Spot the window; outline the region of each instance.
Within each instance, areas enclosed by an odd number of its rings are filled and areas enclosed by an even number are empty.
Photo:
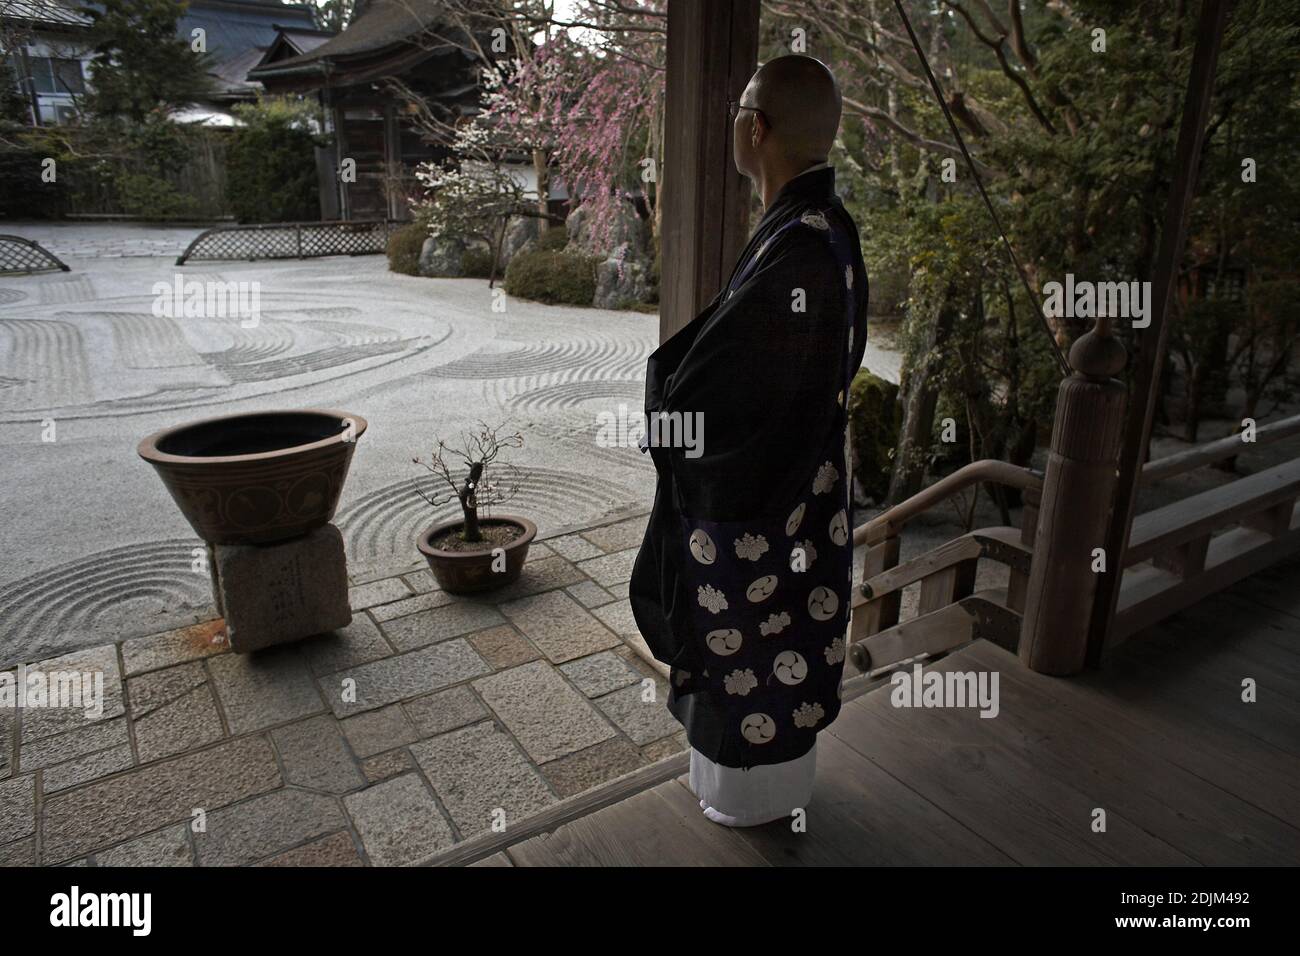
[[[84,92],[85,88],[81,62],[75,59],[42,57],[28,57],[27,62],[36,92],[44,94],[79,94]]]

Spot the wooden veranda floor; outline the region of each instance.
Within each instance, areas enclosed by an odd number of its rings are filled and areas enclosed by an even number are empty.
[[[980,640],[932,665],[939,670],[997,670],[1000,674],[1000,715],[988,720],[972,709],[895,709],[886,684],[847,703],[833,726],[819,737],[817,782],[804,833],[794,833],[786,820],[750,830],[728,830],[705,820],[683,774],[514,844],[480,861],[488,865],[776,865],[867,864],[1274,865],[1300,862],[1300,559],[1291,559],[1204,601],[1124,645],[1104,668],[1067,680],[1027,672],[1009,652]],[[1242,682],[1255,680],[1258,703],[1242,702]],[[1106,811],[1106,832],[1093,832],[1095,810]]]

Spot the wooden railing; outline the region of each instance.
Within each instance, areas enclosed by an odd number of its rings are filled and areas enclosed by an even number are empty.
[[[1137,516],[1133,524],[1124,561],[1125,567],[1116,619],[1108,635],[1106,650],[1113,649],[1136,632],[1300,549],[1300,458],[1296,458]],[[1147,464],[1142,470],[1141,483],[1147,486],[1238,455],[1252,447],[1235,434]],[[1254,448],[1300,434],[1300,415],[1258,427],[1255,436]]]
[[[1043,478],[1037,472],[994,460],[982,460],[970,464],[854,529],[854,544],[867,544],[862,581],[854,594],[848,659],[861,674],[877,674],[900,663],[941,653],[981,636],[1014,649],[1024,606]],[[1020,528],[998,527],[975,530],[900,564],[900,535],[906,523],[967,489],[987,482],[1021,490],[1025,504]],[[975,590],[976,567],[981,557],[997,561],[1011,569],[1008,589]],[[920,583],[917,616],[900,623],[903,588]]]

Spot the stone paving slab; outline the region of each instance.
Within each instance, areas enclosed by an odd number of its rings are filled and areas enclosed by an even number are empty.
[[[645,520],[634,516],[536,543],[518,583],[493,593],[462,598],[443,593],[419,562],[397,561],[381,573],[369,570],[351,581],[352,623],[339,631],[250,655],[233,654],[217,620],[51,658],[38,666],[103,673],[106,707],[99,719],[44,708],[0,713],[0,864],[117,866],[264,865],[406,865],[497,825],[513,826],[545,807],[684,749],[685,735],[663,706],[667,689],[653,667],[635,653],[641,641],[627,601],[625,581]],[[657,702],[642,701],[647,679],[655,681]]]
[[[557,798],[511,738],[487,720],[411,746],[412,754],[460,831],[463,839],[490,829],[495,824],[509,826],[554,803]]]
[[[614,651],[606,651],[569,662],[560,666],[560,671],[588,697],[597,697],[639,681],[643,676]]]
[[[35,832],[35,804],[36,794],[34,773],[0,782],[0,844],[5,844],[28,836]]]
[[[616,732],[587,701],[550,667],[539,661],[513,668],[473,682],[473,687],[533,760],[539,764],[562,757],[614,736]]]
[[[300,847],[288,850],[258,864],[264,867],[359,867],[364,865],[351,836],[344,830],[309,842]]]
[[[607,740],[581,751],[543,765],[539,770],[561,798],[573,796],[632,771],[649,762],[637,747],[621,737]]]
[[[636,744],[647,744],[675,732],[681,726],[665,707],[668,692],[666,684],[657,687],[657,692],[653,701],[643,699],[644,689],[642,683],[634,685],[598,698],[594,703]]]
[[[488,710],[468,686],[455,688],[407,702],[404,707],[420,738],[432,737],[477,721],[489,716]]]
[[[420,695],[488,672],[490,668],[464,639],[454,639],[425,648],[348,669],[320,679],[320,687],[336,716],[343,717]],[[355,681],[355,700],[345,700],[343,681]]]
[[[321,676],[393,655],[393,649],[384,638],[375,622],[364,614],[354,614],[351,624],[340,630],[308,639],[300,644],[311,673]]]
[[[189,841],[187,824],[179,824],[138,838],[96,854],[96,861],[99,866],[124,867],[156,866],[161,867],[189,867],[194,865],[193,849]]]
[[[29,673],[34,670],[40,671],[54,679],[59,673],[80,675],[82,681],[102,681],[102,699],[96,713],[88,713],[84,707],[25,707],[21,727],[21,741],[26,743],[45,736],[83,728],[89,724],[121,715],[125,708],[122,682],[116,645],[105,645],[72,652],[35,663],[29,667]]]
[[[620,639],[605,627],[589,612],[565,592],[556,590],[510,602],[502,606],[502,611],[552,663],[560,663],[618,645]]]
[[[223,622],[207,622],[147,637],[128,640],[121,645],[125,671],[128,676],[226,652],[229,648],[225,640]]]
[[[298,647],[288,646],[245,655],[228,654],[212,658],[208,663],[231,733],[237,735],[271,727],[324,710],[325,706]]]
[[[346,822],[337,801],[330,797],[293,788],[288,788],[262,795],[208,815],[206,831],[193,834],[199,864],[209,866],[235,866],[253,862],[345,826]]]
[[[454,836],[425,783],[415,774],[407,774],[373,786],[343,799],[372,864],[382,866],[396,866],[412,864],[454,843]]]
[[[394,704],[384,708],[359,714],[341,722],[341,727],[354,753],[361,758],[367,758],[414,742],[420,738],[400,704]]]
[[[134,730],[140,761],[146,763],[198,748],[221,739],[224,735],[221,719],[211,690],[206,681],[206,673],[199,668],[205,682],[164,703],[134,721]]]
[[[133,756],[128,744],[97,752],[43,770],[42,788],[44,793],[49,794],[68,789],[129,768],[133,762]]]
[[[349,603],[354,613],[378,605],[394,602],[412,595],[411,591],[400,577],[387,578],[361,585],[354,586],[349,589]]]
[[[586,530],[581,533],[584,539],[596,545],[602,553],[612,553],[638,548],[643,541],[649,517],[644,515],[630,518],[610,524]]]
[[[90,784],[50,798],[44,802],[42,836],[44,862],[61,862],[151,831],[166,823],[188,820],[195,808],[210,813],[239,800],[275,789],[283,783],[269,741],[255,735],[221,744],[208,750],[176,758]]]
[[[626,550],[578,562],[578,568],[593,579],[596,583],[607,587],[624,583],[630,579],[638,548],[634,547]]]
[[[365,779],[352,754],[337,721],[326,714],[273,730],[270,735],[282,763],[286,784],[334,794],[346,793],[365,785]]]
[[[502,622],[502,615],[493,605],[464,602],[457,602],[388,621],[384,629],[390,642],[399,650],[411,650],[470,633]]]
[[[505,668],[537,659],[539,655],[538,650],[514,628],[508,625],[504,625],[469,635],[467,639],[484,660],[494,668]]]

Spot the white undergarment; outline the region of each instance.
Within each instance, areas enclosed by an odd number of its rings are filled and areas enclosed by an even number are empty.
[[[806,807],[811,800],[816,766],[816,743],[805,755],[790,761],[744,769],[719,765],[691,747],[689,779],[690,788],[700,799],[702,808],[710,819],[728,826],[754,826],[789,816],[796,809]]]

